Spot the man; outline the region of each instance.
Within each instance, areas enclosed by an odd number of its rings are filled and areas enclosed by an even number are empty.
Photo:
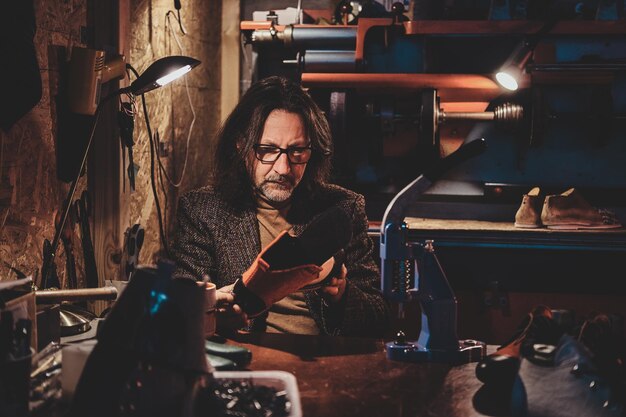
[[[226,305],[218,312],[218,327],[247,327],[252,330],[288,333],[383,336],[388,320],[388,308],[379,291],[379,270],[372,257],[373,244],[367,233],[367,221],[363,196],[337,186],[325,183],[330,171],[332,144],[329,126],[322,112],[308,94],[297,84],[283,77],[269,77],[256,83],[248,90],[225,122],[218,136],[213,185],[186,193],[179,201],[177,234],[173,251],[179,275],[200,279],[206,275],[217,285],[220,302]],[[267,313],[250,321],[238,305],[233,304],[232,285],[252,265],[260,251],[285,229],[295,236],[299,235],[316,216],[333,206],[343,209],[351,220],[352,238],[345,249],[346,259],[340,273],[331,279],[329,284],[315,291],[297,291],[272,305]]]

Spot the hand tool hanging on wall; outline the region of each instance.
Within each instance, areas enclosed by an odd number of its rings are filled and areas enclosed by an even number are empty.
[[[140,224],[134,224],[133,226],[128,228],[125,232],[124,251],[123,266],[126,279],[129,281],[139,262],[139,253],[142,247],[144,240],[145,232],[143,228]]]
[[[42,282],[41,280],[40,288],[46,289],[51,288],[60,288],[60,285],[56,269],[56,265],[54,262],[54,257],[52,249],[52,244],[48,239],[45,239],[43,246]]]
[[[134,126],[134,113],[132,103],[128,102],[122,102],[120,111],[118,113],[118,123],[120,131],[120,137],[122,148],[127,150],[128,154],[128,164],[127,173],[131,191],[135,191],[135,172],[136,170],[133,155],[133,150],[134,142],[133,138]]]
[[[77,282],[75,260],[73,249],[73,233],[75,224],[75,220],[71,214],[65,224],[61,235],[61,239],[64,247],[66,258],[66,275],[67,279],[65,287],[71,289],[75,289],[78,287]],[[57,212],[55,219],[55,226],[59,228],[60,218],[60,212]]]
[[[93,245],[90,231],[89,214],[90,208],[91,210],[89,193],[85,190],[81,195],[80,199],[76,200],[75,205],[76,215],[81,231],[81,239],[84,257],[85,271],[85,285],[89,288],[97,288],[99,285],[98,275],[95,258]]]

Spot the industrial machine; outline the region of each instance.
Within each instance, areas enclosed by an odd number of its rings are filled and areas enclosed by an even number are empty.
[[[381,274],[382,292],[388,299],[398,302],[401,315],[403,303],[407,301],[419,300],[421,309],[421,329],[418,341],[407,341],[403,334],[399,333],[396,341],[386,343],[386,353],[389,359],[419,362],[432,361],[454,363],[462,363],[480,360],[486,353],[485,343],[473,339],[459,340],[457,333],[457,301],[444,272],[436,256],[432,239],[422,243],[410,240],[405,221],[407,208],[417,200],[446,170],[485,150],[485,142],[482,138],[468,143],[437,163],[413,181],[397,194],[387,208],[382,223],[380,239]]]
[[[625,229],[606,231],[578,231],[518,230],[512,224],[523,194],[538,185],[544,194],[558,194],[574,186],[593,204],[612,211],[626,225],[626,136],[626,21],[622,2],[446,1],[414,1],[410,12],[399,3],[381,13],[357,13],[356,2],[342,2],[325,19],[304,10],[304,17],[298,22],[280,22],[276,13],[268,12],[266,21],[242,21],[240,26],[251,80],[279,73],[300,80],[327,115],[334,137],[333,181],[365,195],[372,237],[380,238],[383,291],[396,303],[418,299],[427,317],[422,317],[418,346],[438,346],[432,354],[388,346],[389,355],[408,360],[436,357],[460,359],[456,321],[440,334],[432,334],[432,320],[438,320],[437,329],[457,312],[441,307],[430,311],[422,296],[431,292],[446,302],[457,301],[449,286],[470,297],[459,317],[460,333],[497,344],[517,326],[519,315],[528,312],[540,296],[552,300],[547,294],[568,296],[557,307],[578,310],[605,308],[625,313],[622,302],[608,295],[624,295],[617,285],[626,243]],[[479,137],[490,144],[463,164],[449,167],[435,178],[422,175]],[[500,84],[496,75],[507,70],[514,78],[515,84]],[[405,274],[410,283],[404,291],[395,281],[398,274]],[[483,11],[462,9],[468,4],[486,4]],[[426,283],[422,268],[428,269],[436,284]],[[443,275],[433,248],[447,271]],[[401,214],[388,215],[401,206]],[[480,352],[480,343],[469,351]]]

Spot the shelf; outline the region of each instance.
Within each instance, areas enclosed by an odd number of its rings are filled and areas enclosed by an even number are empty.
[[[514,227],[513,222],[496,222],[465,220],[432,219],[408,217],[405,220],[409,229],[409,238],[414,241],[434,240],[436,247],[473,247],[567,250],[604,251],[613,251],[626,252],[626,229],[582,230],[553,230],[545,228],[531,229],[522,229]],[[380,233],[380,224],[372,223],[369,230],[370,235],[378,237]]]
[[[488,35],[520,35],[537,33],[546,23],[542,21],[516,20],[501,20],[497,21],[481,20],[414,20],[402,23],[407,35],[461,35],[465,34]],[[577,20],[562,20],[557,23],[553,29],[549,31],[549,35],[621,35],[626,34],[626,20],[587,21]],[[240,30],[245,31],[270,29],[271,24],[267,21],[241,21]],[[340,25],[325,26],[309,24],[295,25],[295,27],[353,28],[357,27],[353,25],[346,26]],[[280,31],[284,29],[285,25],[275,25],[276,29]],[[385,22],[390,19],[383,19]]]
[[[463,34],[492,35],[520,35],[537,33],[546,23],[542,21],[514,20],[502,20],[498,21],[480,20],[415,20],[403,23],[406,35],[459,35]],[[596,21],[564,20],[556,23],[553,29],[549,31],[547,35],[621,35],[626,34],[626,20]]]
[[[312,88],[332,88],[336,89],[351,88],[370,91],[389,91],[410,93],[416,89],[431,88],[436,88],[442,101],[457,102],[477,102],[490,101],[503,93],[502,89],[498,86],[492,78],[486,75],[470,74],[429,74],[419,73],[415,74],[407,73],[302,73],[302,86]],[[524,89],[530,84],[527,76],[520,83]]]

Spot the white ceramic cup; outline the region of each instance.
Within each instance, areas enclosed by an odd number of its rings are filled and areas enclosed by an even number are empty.
[[[205,338],[211,337],[215,334],[216,328],[216,285],[211,282],[198,282],[198,286],[199,285],[204,288],[206,297],[206,309],[204,319],[204,326]]]

